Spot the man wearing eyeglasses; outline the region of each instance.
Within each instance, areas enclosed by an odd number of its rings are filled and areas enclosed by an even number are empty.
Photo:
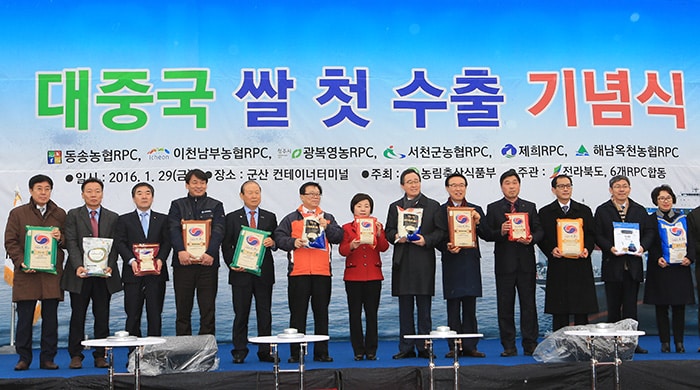
[[[637,320],[637,298],[639,287],[644,277],[642,259],[644,251],[652,244],[655,226],[650,225],[648,215],[644,207],[629,198],[631,188],[629,180],[626,176],[618,175],[609,180],[609,189],[611,199],[598,206],[595,213],[596,237],[596,243],[602,252],[602,279],[605,283],[608,317],[607,321],[613,323],[626,318],[631,318]],[[613,222],[622,222],[635,223],[639,225],[640,246],[634,254],[628,254],[615,246]],[[634,353],[646,354],[647,350],[638,345]]]
[[[285,216],[274,232],[274,240],[278,248],[288,252],[288,301],[290,313],[290,327],[297,329],[301,334],[306,332],[308,306],[310,300],[314,317],[314,334],[319,335],[328,335],[328,310],[331,292],[331,244],[339,244],[343,237],[343,230],[337,223],[333,215],[323,211],[319,206],[321,201],[322,191],[320,184],[313,182],[307,182],[300,187],[299,192],[302,203],[296,210]],[[328,351],[328,341],[314,343],[314,361],[325,362],[333,362]],[[310,236],[304,234],[306,217],[313,217],[320,229],[319,236],[310,242]],[[291,363],[299,362],[300,344],[290,343],[291,357],[287,360]],[[325,243],[321,242],[325,236]]]
[[[573,316],[575,325],[583,325],[588,323],[588,314],[598,312],[598,307],[591,260],[591,254],[595,245],[595,227],[591,209],[587,206],[572,199],[573,186],[571,177],[564,175],[558,175],[551,180],[551,190],[556,199],[539,210],[539,216],[544,234],[538,246],[547,257],[548,261],[544,312],[552,315],[552,330],[555,331],[569,325],[570,316]],[[562,252],[558,242],[558,222],[562,220],[575,219],[582,219],[583,250],[575,255]]]

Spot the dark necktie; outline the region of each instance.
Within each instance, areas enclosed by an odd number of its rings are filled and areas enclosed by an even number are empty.
[[[254,229],[258,226],[256,226],[255,216],[255,212],[256,211],[252,210],[248,213],[250,213],[250,218],[249,227]]]
[[[515,203],[514,202],[510,202],[510,213],[515,213],[516,211]]]
[[[565,215],[568,212],[569,208],[569,206],[568,205],[564,205],[563,207],[562,205],[562,210]]]
[[[90,219],[92,230],[93,237],[99,237],[99,232],[98,223],[97,216],[96,218],[97,211],[91,209],[90,214],[91,215]]]

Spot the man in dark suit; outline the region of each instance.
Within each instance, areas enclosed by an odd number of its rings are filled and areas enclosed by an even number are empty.
[[[559,175],[551,180],[552,193],[557,197],[553,202],[540,209],[539,214],[544,233],[543,239],[537,244],[548,259],[545,304],[544,312],[552,314],[552,330],[555,331],[569,325],[569,317],[573,315],[575,325],[588,324],[588,313],[597,313],[598,307],[591,258],[591,254],[595,245],[595,226],[591,209],[587,206],[571,199],[573,186],[571,178],[566,175]],[[578,253],[567,255],[561,251],[558,245],[558,235],[557,224],[559,219],[578,219],[582,219],[583,250]]]
[[[477,237],[474,248],[463,248],[456,246],[450,240],[449,230],[444,240],[438,247],[441,253],[443,289],[443,294],[447,304],[447,321],[450,328],[460,334],[478,333],[478,326],[476,312],[476,298],[482,296],[482,286],[480,260],[481,260],[480,248]],[[467,183],[466,177],[459,173],[453,173],[446,178],[445,187],[449,195],[447,202],[441,206],[441,215],[448,218],[448,208],[455,207],[468,207],[473,209],[470,216],[476,227],[476,236],[485,238],[485,226],[480,223],[485,216],[481,206],[466,201]],[[487,355],[477,350],[478,338],[469,338],[461,341],[460,355],[481,358]],[[447,339],[450,350],[444,357],[454,358],[454,339]],[[444,224],[449,227],[448,223]]]
[[[618,175],[609,180],[609,189],[611,199],[598,206],[595,213],[596,235],[596,243],[603,253],[602,266],[602,278],[605,283],[606,298],[608,313],[608,322],[616,322],[626,318],[631,318],[637,320],[637,297],[640,283],[644,280],[642,259],[644,251],[652,245],[656,227],[651,225],[645,208],[628,197],[632,189],[629,180],[626,176]],[[631,255],[615,247],[613,222],[639,223],[640,245],[635,254]],[[648,351],[637,344],[635,353],[647,353]]]
[[[147,336],[161,336],[161,317],[165,293],[165,287],[168,276],[167,266],[163,267],[170,252],[169,234],[167,224],[167,215],[151,210],[154,194],[154,189],[149,183],[138,183],[132,189],[132,198],[137,208],[135,211],[120,216],[116,228],[116,244],[118,252],[122,259],[122,279],[124,291],[124,308],[127,316],[125,329],[131,335],[142,337],[141,320],[144,302],[146,306],[147,318]],[[155,267],[159,274],[153,275],[135,276],[139,268],[139,263],[135,256],[133,248],[133,244],[159,244],[158,252],[153,260]]]
[[[396,359],[415,357],[417,348],[419,358],[430,358],[429,352],[425,347],[423,340],[405,340],[404,335],[428,334],[432,329],[431,308],[432,295],[434,297],[436,263],[435,248],[442,241],[446,231],[445,220],[442,216],[439,203],[421,193],[421,179],[419,174],[413,167],[403,171],[399,178],[404,195],[389,206],[385,228],[385,237],[394,247],[392,259],[392,296],[397,296],[399,304],[399,323],[400,331],[399,352],[392,357]],[[422,217],[419,229],[415,234],[416,240],[410,240],[404,235],[399,234],[398,207],[404,209],[413,208],[422,209]],[[414,307],[417,316],[414,320]]]
[[[84,205],[68,211],[64,228],[64,237],[68,255],[60,287],[69,292],[71,301],[71,314],[68,345],[68,351],[71,357],[69,368],[74,369],[82,368],[83,350],[81,343],[84,339],[86,313],[91,300],[94,317],[94,338],[99,339],[109,337],[109,307],[112,294],[122,289],[117,260],[117,251],[113,244],[108,255],[108,267],[104,270],[107,277],[88,276],[83,264],[84,249],[83,238],[90,237],[113,238],[118,217],[116,213],[102,207],[103,191],[103,182],[91,176],[82,183],[81,188]],[[96,348],[93,354],[95,367],[106,368],[110,365],[106,362],[104,348]]]
[[[229,281],[232,291],[232,299],[235,316],[233,324],[233,345],[232,354],[234,363],[243,363],[248,352],[247,343],[248,327],[252,298],[255,297],[258,336],[271,336],[272,324],[271,306],[272,302],[272,290],[275,280],[272,250],[276,250],[274,240],[270,237],[266,237],[262,244],[265,248],[260,277],[238,267],[229,267]],[[242,184],[239,195],[244,204],[243,207],[226,215],[226,232],[222,245],[222,250],[225,262],[231,264],[235,252],[242,226],[254,228],[272,233],[277,227],[277,221],[274,213],[259,208],[261,201],[261,188],[257,182],[250,180]],[[258,359],[263,362],[273,362],[269,344],[259,344],[258,349]]]
[[[519,198],[520,186],[520,177],[513,168],[500,175],[500,181],[503,198],[488,205],[486,219],[489,239],[495,242],[494,248],[498,319],[501,342],[504,349],[500,356],[508,357],[517,355],[514,311],[516,290],[518,295],[520,307],[522,345],[525,355],[531,356],[536,346],[539,332],[535,299],[536,279],[536,271],[534,245],[543,238],[543,234],[535,204]],[[530,236],[510,241],[509,236],[512,228],[510,220],[506,215],[508,213],[528,213]]]

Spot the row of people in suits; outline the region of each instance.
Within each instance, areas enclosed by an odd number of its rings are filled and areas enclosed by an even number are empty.
[[[378,223],[376,246],[360,245],[352,221],[340,228],[331,214],[320,209],[321,185],[311,182],[300,186],[301,206],[278,223],[275,214],[260,208],[261,188],[256,182],[244,182],[239,195],[245,206],[225,216],[222,203],[206,195],[208,176],[197,168],[186,175],[187,196],[173,201],[168,216],[151,210],[155,188],[144,182],[133,187],[131,196],[138,210],[120,216],[101,206],[103,182],[89,178],[80,187],[85,204],[66,213],[49,199],[53,184],[50,178],[41,174],[30,179],[30,202],[11,211],[6,230],[6,248],[17,269],[13,299],[18,305],[17,369],[27,369],[31,361],[31,326],[27,326],[36,301],[41,299],[43,316],[41,368],[54,368],[57,323],[53,319],[64,289],[70,293],[72,311],[69,336],[70,368],[82,368],[82,342],[88,305],[92,302],[96,338],[108,337],[109,304],[112,293],[125,289],[126,331],[141,337],[141,316],[145,304],[149,336],[160,335],[165,282],[169,278],[166,262],[171,249],[177,314],[176,335],[191,335],[191,313],[196,293],[200,312],[200,334],[214,334],[215,300],[218,285],[219,247],[227,260],[231,258],[242,226],[250,226],[275,233],[264,242],[266,248],[260,277],[232,268],[229,273],[234,305],[233,360],[240,364],[248,354],[247,327],[253,297],[255,297],[259,336],[271,334],[272,286],[275,280],[271,251],[278,248],[288,252],[290,326],[305,332],[307,304],[312,303],[316,334],[327,334],[330,293],[330,244],[341,244],[340,251],[346,258],[345,280],[349,306],[351,339],[356,359],[376,359],[377,332],[376,319],[382,278],[380,253],[393,243],[392,270],[392,294],[399,299],[400,335],[398,359],[417,355],[427,357],[422,344],[410,342],[402,336],[416,333],[413,313],[416,306],[418,333],[425,334],[432,329],[430,304],[435,284],[435,249],[442,253],[443,293],[447,302],[448,326],[461,333],[477,333],[476,298],[481,296],[480,248],[459,249],[447,240],[446,214],[448,206],[473,206],[478,237],[495,242],[495,263],[499,328],[504,356],[516,356],[514,310],[516,291],[520,301],[522,342],[525,354],[531,354],[537,344],[538,328],[534,299],[535,281],[534,246],[537,242],[550,261],[545,312],[554,314],[554,329],[569,324],[569,315],[574,315],[574,323],[587,323],[587,314],[597,311],[590,256],[596,241],[603,251],[603,270],[610,321],[636,317],[636,303],[629,297],[638,290],[641,269],[639,256],[617,255],[612,244],[612,221],[641,221],[642,251],[652,243],[649,234],[654,232],[642,207],[629,198],[629,179],[619,176],[610,181],[611,200],[597,207],[595,222],[588,207],[572,200],[572,178],[561,175],[552,180],[552,191],[557,199],[537,212],[534,203],[519,198],[520,177],[511,169],[500,177],[503,198],[489,205],[485,215],[479,206],[466,202],[467,178],[457,173],[444,180],[449,201],[441,205],[421,193],[419,174],[410,168],[400,176],[404,196],[389,207],[386,230]],[[69,253],[64,267],[57,267],[57,275],[22,270],[24,225],[59,226],[53,235]],[[115,237],[115,244],[108,261],[110,278],[87,277],[83,268],[82,237]],[[586,243],[578,261],[561,257],[556,246],[556,218],[583,218]],[[182,236],[182,220],[211,220],[209,244],[204,255],[196,258],[186,251]],[[137,263],[130,246],[145,242],[161,244],[156,261],[160,275],[136,277]],[[423,208],[423,220],[417,241],[397,236],[397,206]],[[305,215],[318,215],[326,233],[327,247],[321,251],[308,248],[301,238],[299,223]],[[515,241],[508,240],[510,225],[505,214],[513,212],[528,212],[531,236]],[[370,216],[374,205],[368,194],[356,194],[350,205],[355,216]],[[462,342],[462,355],[481,357],[475,338]],[[314,360],[331,361],[326,343],[320,343],[314,349]],[[107,367],[103,349],[94,351],[95,366]],[[270,362],[269,346],[259,346],[258,359]],[[367,321],[366,335],[362,330],[361,317],[363,308]],[[121,276],[117,265],[117,253],[124,262]],[[297,361],[299,352],[292,347],[291,361]],[[62,250],[56,262],[62,264]]]

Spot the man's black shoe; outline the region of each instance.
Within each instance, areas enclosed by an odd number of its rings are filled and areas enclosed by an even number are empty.
[[[647,354],[648,352],[649,351],[645,349],[638,345],[636,346],[634,353],[637,354]]]
[[[517,356],[517,349],[506,349],[499,355],[502,357],[510,357]]]
[[[240,364],[244,363],[244,361],[249,351],[245,350],[238,350],[236,351],[232,351],[233,361],[234,364]]]
[[[299,357],[297,356],[293,356],[288,359],[288,363],[299,363]]]
[[[431,354],[430,351],[426,350],[421,350],[423,351],[419,351],[417,355],[418,357],[423,358],[429,359],[431,358]],[[436,357],[433,353],[432,356],[433,360]]]
[[[392,356],[394,357],[391,358],[396,359],[400,359],[411,358],[416,357],[416,353],[414,351],[410,350],[411,351],[406,351],[400,352]]]
[[[276,361],[270,353],[258,353],[258,357],[260,362],[266,362],[273,363]]]
[[[323,355],[325,356],[314,356],[313,360],[319,362],[333,362],[333,358],[328,355]]]
[[[460,355],[463,356],[471,357],[482,358],[486,357],[485,353],[481,352],[477,350],[465,350],[461,351]]]

